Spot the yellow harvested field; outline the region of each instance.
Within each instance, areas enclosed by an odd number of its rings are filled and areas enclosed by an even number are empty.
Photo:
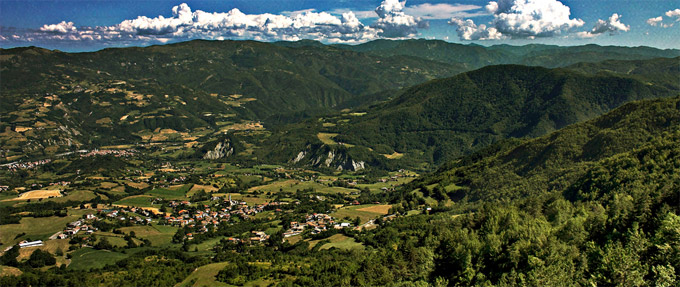
[[[118,204],[114,204],[111,206],[117,207],[121,207],[125,208],[130,207],[134,207],[138,209],[141,209],[149,211],[155,214],[165,214],[162,212],[160,212],[159,208],[151,207],[145,207],[131,206]],[[166,213],[166,215],[171,215],[168,213]]]
[[[24,273],[19,269],[15,267],[4,266],[0,266],[0,277],[9,276],[18,276],[22,274]]]
[[[27,127],[17,126],[15,129],[16,132],[23,132],[33,129],[32,127]]]
[[[392,154],[381,154],[385,157],[389,159],[398,159],[404,156],[402,155],[404,154],[395,152]]]
[[[32,190],[34,191],[30,191],[20,194],[17,198],[2,200],[5,201],[21,200],[36,199],[44,198],[57,197],[61,197],[62,195],[60,190]]]
[[[144,182],[136,183],[138,182],[127,181],[126,184],[134,188],[139,189],[143,189],[148,187],[150,185]]]
[[[390,205],[376,205],[372,206],[363,208],[357,209],[357,211],[362,211],[378,213],[383,214],[383,215],[388,214],[389,209],[393,206]]]
[[[112,120],[108,117],[104,117],[106,118],[102,118],[95,121],[98,124],[111,124],[112,122]]]
[[[325,144],[332,145],[338,144],[332,138],[338,135],[337,133],[318,133],[317,136],[320,141]]]
[[[99,185],[103,188],[106,189],[110,189],[118,186],[120,184],[113,182],[103,182]]]

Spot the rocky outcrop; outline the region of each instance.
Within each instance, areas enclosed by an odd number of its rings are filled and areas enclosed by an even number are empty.
[[[207,151],[203,157],[203,159],[214,160],[224,158],[231,156],[234,152],[234,149],[229,140],[228,139],[223,141],[218,142],[214,149]]]
[[[308,145],[304,151],[300,151],[295,158],[291,159],[291,162],[295,164],[308,165],[325,168],[334,168],[338,170],[343,170],[358,171],[366,168],[366,163],[363,161],[354,160],[348,153],[346,148],[324,145]]]

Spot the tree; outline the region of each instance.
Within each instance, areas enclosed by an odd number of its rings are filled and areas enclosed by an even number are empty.
[[[28,261],[27,260],[27,264],[33,268],[37,268],[45,266],[48,266],[56,264],[56,258],[51,254],[49,252],[43,251],[40,249],[36,249],[31,255]]]
[[[110,249],[113,247],[108,240],[107,237],[102,237],[98,243],[94,246],[96,250],[97,249]]]
[[[13,246],[13,247],[0,257],[0,265],[11,266],[18,266],[18,262],[15,258],[19,255],[19,251],[20,247],[17,245]]]

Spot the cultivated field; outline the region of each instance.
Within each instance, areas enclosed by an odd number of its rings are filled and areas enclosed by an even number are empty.
[[[350,206],[344,207],[330,214],[332,216],[338,219],[342,219],[347,217],[353,220],[357,217],[359,217],[362,224],[367,222],[380,216],[387,214],[386,208],[388,211],[391,206],[387,205],[358,205],[356,206]]]
[[[376,205],[372,206],[356,209],[358,211],[364,211],[374,213],[378,213],[384,215],[388,214],[389,209],[393,206],[390,205]]]
[[[68,269],[81,270],[87,270],[93,268],[100,268],[105,266],[108,264],[113,264],[118,261],[127,257],[127,255],[120,253],[107,250],[97,250],[90,248],[80,248],[72,253],[72,259],[71,263],[68,267]]]
[[[146,207],[157,207],[150,202],[156,197],[154,197],[147,195],[137,195],[135,196],[130,196],[122,199],[116,202],[114,202],[114,205],[123,206]]]
[[[364,248],[363,244],[356,242],[355,239],[341,234],[336,234],[326,239],[330,240],[330,243],[327,243],[320,247],[320,250],[323,250],[333,248],[343,249],[347,250],[356,249],[362,249]]]
[[[28,238],[35,240],[46,240],[55,233],[62,230],[67,224],[80,218],[86,212],[79,210],[75,210],[71,209],[68,216],[64,217],[60,217],[56,216],[35,218],[31,217],[26,217],[22,218],[19,224],[12,224],[0,225],[0,240],[4,246],[7,246],[15,244],[23,239]],[[16,238],[18,235],[24,233],[26,235]]]
[[[216,281],[216,276],[220,270],[224,269],[230,262],[221,262],[219,263],[215,263],[202,266],[198,268],[191,274],[181,283],[177,286],[185,287],[192,286],[230,286],[225,283]]]
[[[138,226],[126,227],[118,228],[124,233],[128,234],[132,231],[134,231],[137,238],[146,239],[151,241],[152,246],[161,246],[170,244],[172,242],[172,238],[178,228],[170,226],[161,226],[155,225],[153,226]]]
[[[45,198],[56,197],[60,197],[62,196],[61,191],[56,189],[52,190],[48,190],[47,189],[43,190],[36,190],[25,192],[21,194],[17,198],[9,199],[3,201],[22,200],[36,199]]]

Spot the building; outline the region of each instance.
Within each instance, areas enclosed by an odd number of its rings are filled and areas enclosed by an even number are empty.
[[[39,240],[35,241],[27,242],[29,241],[23,241],[19,243],[20,248],[33,247],[41,246],[43,245],[43,241],[42,240]]]

